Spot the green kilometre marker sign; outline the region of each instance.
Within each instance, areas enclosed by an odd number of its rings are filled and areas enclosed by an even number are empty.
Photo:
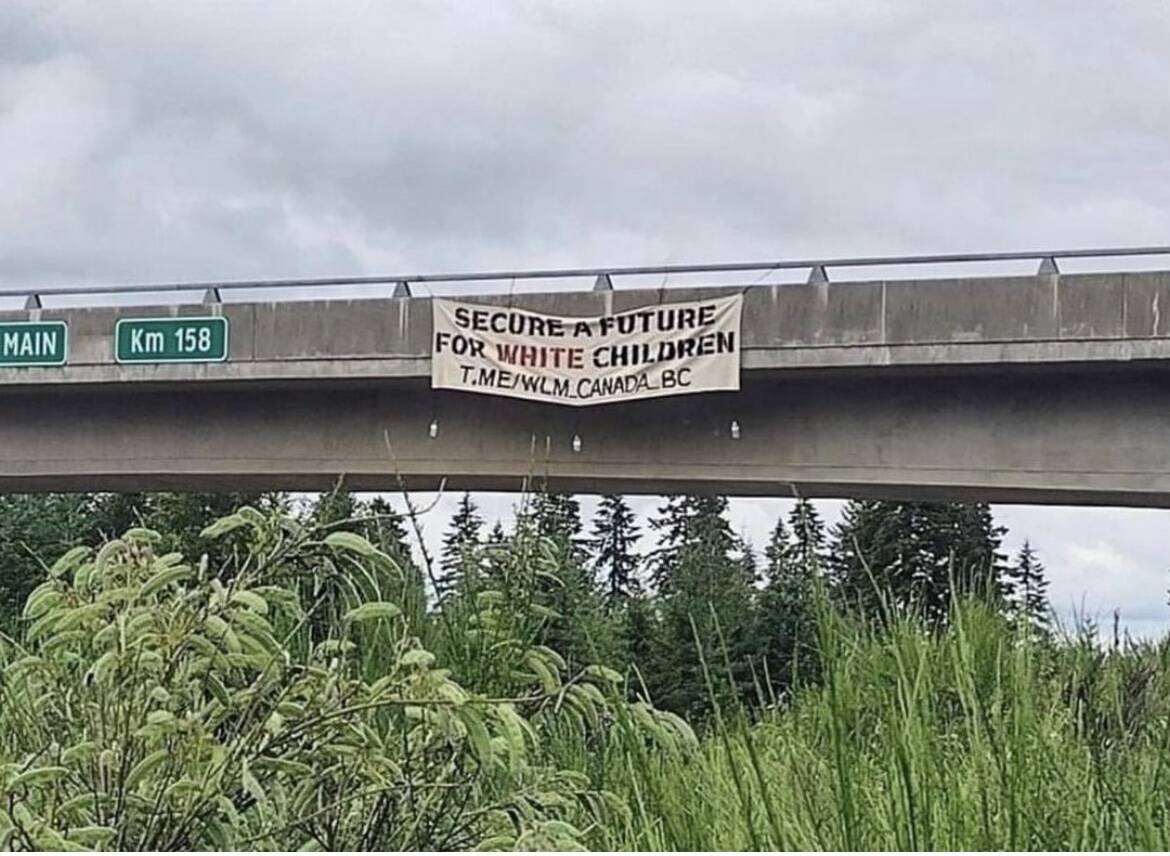
[[[59,366],[67,362],[68,346],[68,326],[63,320],[42,322],[0,322],[0,366]]]
[[[116,323],[115,338],[115,356],[118,363],[157,363],[214,362],[227,360],[228,350],[228,320],[222,316],[184,317],[121,319]]]

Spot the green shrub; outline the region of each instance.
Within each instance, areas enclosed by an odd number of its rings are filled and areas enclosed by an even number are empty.
[[[567,677],[555,655],[534,650],[520,652],[533,674],[512,680],[517,693],[506,697],[478,694],[457,682],[420,640],[423,634],[392,600],[372,598],[400,573],[394,561],[355,533],[306,528],[290,518],[244,508],[208,528],[207,538],[247,535],[243,547],[219,569],[155,551],[163,537],[145,529],[132,530],[95,553],[82,547],[67,552],[27,599],[20,638],[0,638],[0,849],[453,849],[477,847],[565,848],[580,845],[587,825],[617,809],[579,773],[545,763],[540,746],[544,727],[579,728],[613,717],[609,673],[597,669]]]

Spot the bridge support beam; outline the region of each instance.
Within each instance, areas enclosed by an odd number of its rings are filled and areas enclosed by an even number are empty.
[[[656,493],[692,491],[750,495],[860,496],[1170,507],[1170,370],[976,371],[959,377],[884,370],[753,376],[740,393],[701,395],[575,410],[489,397],[433,392],[417,381],[270,385],[190,384],[115,390],[77,387],[5,389],[0,427],[0,489],[12,491],[117,490],[326,489],[341,475],[357,490],[436,489],[444,478],[449,489],[520,490],[527,475],[562,491]],[[570,447],[575,432],[584,439],[579,454]]]

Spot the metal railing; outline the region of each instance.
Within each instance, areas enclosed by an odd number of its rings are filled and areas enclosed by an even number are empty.
[[[1022,251],[1013,252],[831,258],[706,264],[525,270],[509,271],[291,279],[252,280],[118,285],[58,286],[0,292],[0,296],[26,297],[25,308],[41,308],[41,298],[46,296],[115,295],[143,293],[202,292],[204,303],[221,303],[223,291],[248,289],[327,288],[347,286],[394,285],[394,297],[411,297],[413,284],[436,283],[471,283],[545,279],[567,279],[592,278],[594,290],[612,290],[614,278],[631,276],[775,271],[807,269],[809,283],[829,282],[828,270],[834,268],[880,267],[1020,261],[1039,261],[1037,275],[1051,275],[1060,273],[1059,261],[1073,259],[1098,259],[1119,257],[1170,256],[1170,246],[1139,247]]]

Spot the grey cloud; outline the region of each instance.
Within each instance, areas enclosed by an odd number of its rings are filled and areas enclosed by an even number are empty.
[[[1066,4],[1061,13],[1010,3],[873,3],[324,4],[287,9],[257,3],[143,4],[9,4],[3,79],[56,118],[57,129],[18,113],[0,138],[46,192],[40,203],[23,196],[23,219],[3,238],[6,279],[56,258],[57,275],[121,278],[368,271],[386,265],[418,268],[861,252],[1149,239],[1165,233],[1170,62],[1162,48],[1168,13],[1157,3]],[[51,254],[40,236],[54,225],[60,242]]]
[[[58,281],[133,281],[373,273],[408,270],[628,263],[1165,242],[1170,226],[1170,53],[1166,52],[1170,7],[1159,0],[1102,0],[1050,4],[984,0],[789,0],[785,2],[505,2],[168,3],[8,0],[0,8],[0,282],[11,287]],[[1021,509],[1002,513],[1041,546],[1070,599],[1086,584],[1098,604],[1121,603],[1153,622],[1160,606],[1166,518],[1118,511],[1082,513]],[[736,503],[737,517],[759,545],[775,503]],[[1110,578],[1095,562],[1111,550],[1129,571]]]

